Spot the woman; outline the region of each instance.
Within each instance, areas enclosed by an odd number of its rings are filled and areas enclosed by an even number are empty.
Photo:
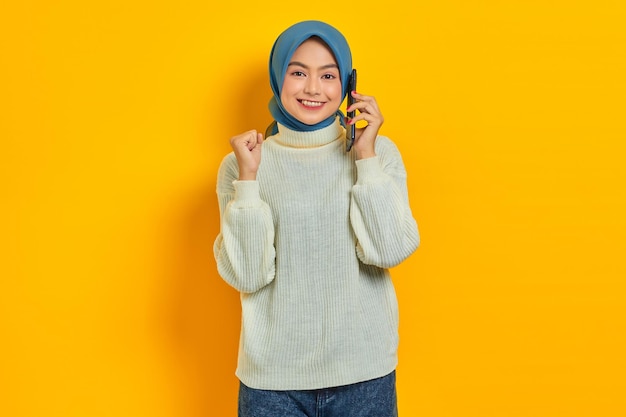
[[[395,380],[398,338],[398,307],[393,285],[387,270],[405,260],[419,246],[419,234],[409,206],[405,169],[397,148],[388,138],[377,135],[383,120],[374,97],[346,90],[353,63],[349,47],[341,32],[323,22],[307,21],[292,25],[277,38],[270,55],[270,81],[274,95],[268,107],[276,122],[267,138],[253,129],[231,138],[232,153],[225,157],[219,169],[217,189],[221,218],[221,231],[213,246],[220,276],[241,293],[242,323],[237,375],[240,380],[239,416],[318,416],[362,416],[389,417],[397,415]],[[353,148],[346,153],[344,123],[352,124],[361,121],[367,125],[357,130]],[[344,120],[339,108],[348,92],[357,102],[346,110],[359,112],[352,120]]]

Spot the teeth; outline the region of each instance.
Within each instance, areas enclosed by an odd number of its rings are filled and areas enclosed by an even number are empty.
[[[322,105],[324,103],[319,102],[304,100],[300,101],[306,106],[311,107],[318,107]]]

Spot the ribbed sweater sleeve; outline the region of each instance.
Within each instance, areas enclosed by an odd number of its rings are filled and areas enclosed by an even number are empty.
[[[270,207],[260,197],[258,181],[237,181],[238,173],[237,164],[234,155],[230,154],[223,160],[218,173],[217,191],[221,221],[221,230],[214,243],[214,253],[218,270],[223,279],[240,292],[249,293],[257,291],[268,284],[274,279],[275,270],[274,227]]]
[[[376,150],[377,156],[356,161],[357,180],[352,189],[350,215],[351,223],[357,239],[357,256],[364,263],[384,268],[388,268],[398,265],[416,250],[420,242],[419,231],[409,206],[406,179],[406,171],[397,147],[385,137],[378,137]]]

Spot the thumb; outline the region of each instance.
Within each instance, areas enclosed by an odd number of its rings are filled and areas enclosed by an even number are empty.
[[[263,134],[261,133],[257,133],[257,144],[262,145],[263,141]]]

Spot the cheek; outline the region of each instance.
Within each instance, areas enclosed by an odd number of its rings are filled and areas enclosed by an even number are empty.
[[[338,83],[332,86],[332,93],[328,93],[331,94],[332,94],[333,100],[341,100],[342,96],[342,90],[341,85],[342,84]]]
[[[280,99],[281,103],[284,105],[285,105],[289,103],[290,92],[288,88],[284,88],[281,90]]]
[[[280,99],[284,104],[285,100],[294,95],[296,90],[294,83],[285,81],[283,84],[280,95]]]

